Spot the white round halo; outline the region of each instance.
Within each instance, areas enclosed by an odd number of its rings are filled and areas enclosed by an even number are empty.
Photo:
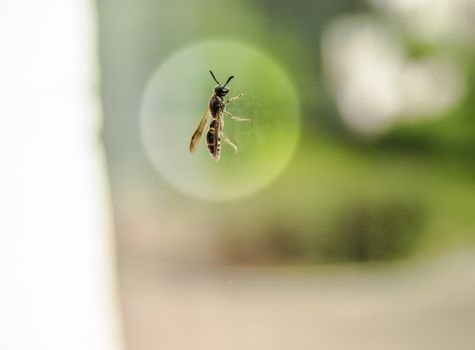
[[[172,55],[161,64],[151,77],[145,91],[142,102],[140,120],[140,131],[146,154],[156,170],[168,183],[178,190],[199,198],[219,201],[236,199],[251,195],[269,184],[285,169],[295,150],[298,140],[300,128],[299,106],[297,93],[290,79],[280,65],[261,51],[245,44],[224,40],[202,42],[188,46]],[[207,107],[208,101],[215,83],[210,75],[209,70],[213,71],[219,81],[223,83],[232,75],[236,76],[229,84],[230,91],[227,98],[244,93],[244,97],[228,105],[227,110],[235,115],[250,118],[252,122],[239,122],[225,116],[224,133],[240,148],[237,154],[222,140],[221,160],[217,162],[211,159],[207,151],[204,139],[206,135],[205,129],[196,154],[191,154],[188,147],[190,139]]]

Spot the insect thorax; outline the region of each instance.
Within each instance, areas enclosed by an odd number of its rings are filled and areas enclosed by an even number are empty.
[[[210,112],[213,118],[216,119],[223,112],[225,107],[225,103],[224,99],[216,95],[213,95],[210,100],[209,102],[209,106]]]

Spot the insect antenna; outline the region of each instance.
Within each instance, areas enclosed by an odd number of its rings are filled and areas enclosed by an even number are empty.
[[[217,80],[212,71],[211,70],[209,71],[213,78],[218,84],[218,85],[222,86]]]
[[[230,80],[234,78],[234,76],[230,76],[226,82],[224,86],[225,87],[230,81]]]

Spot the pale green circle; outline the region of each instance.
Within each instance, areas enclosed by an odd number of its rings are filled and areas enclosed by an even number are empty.
[[[148,157],[156,170],[172,186],[190,195],[209,200],[230,200],[250,195],[267,185],[283,171],[291,158],[298,140],[300,123],[298,97],[289,77],[273,59],[256,48],[240,43],[222,40],[214,40],[191,45],[175,53],[162,63],[152,76],[143,96],[140,125],[142,140]],[[216,162],[209,155],[205,144],[206,128],[195,154],[190,154],[189,147],[190,139],[207,107],[208,101],[215,83],[209,73],[210,68],[222,84],[231,75],[236,76],[229,84],[228,98],[244,93],[244,97],[228,105],[227,110],[233,114],[252,119],[251,123],[237,121],[225,116],[224,133],[240,148],[237,154],[222,141],[221,159]]]

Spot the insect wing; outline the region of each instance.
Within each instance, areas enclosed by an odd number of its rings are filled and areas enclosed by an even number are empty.
[[[209,109],[208,107],[200,122],[198,126],[191,139],[189,148],[192,153],[196,151],[197,146],[202,134],[208,118],[209,113]]]

